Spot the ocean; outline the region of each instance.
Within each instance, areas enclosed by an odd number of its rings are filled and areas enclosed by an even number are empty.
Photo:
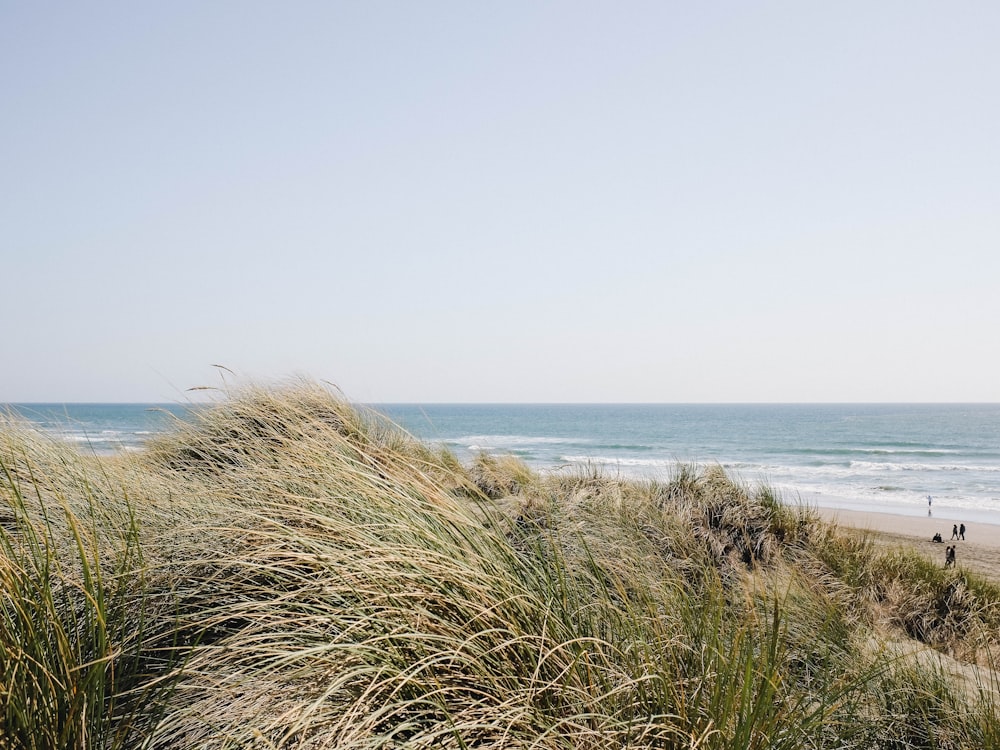
[[[28,404],[0,404],[0,411],[9,411],[29,422],[38,429],[60,440],[75,444],[83,450],[100,454],[108,454],[123,450],[140,450],[149,436],[169,430],[178,419],[185,419],[190,413],[192,407],[175,404],[132,403],[32,403]]]
[[[465,461],[480,451],[515,455],[539,471],[579,472],[595,467],[612,476],[667,480],[678,463],[719,464],[735,477],[750,484],[767,483],[789,501],[829,507],[919,515],[933,514],[943,518],[1000,523],[1000,404],[642,405],[637,404],[577,405],[497,405],[389,404],[373,406],[420,439],[446,446]],[[169,404],[13,404],[15,411],[52,435],[98,453],[140,449],[149,436],[169,428],[174,419],[183,419],[191,407]]]

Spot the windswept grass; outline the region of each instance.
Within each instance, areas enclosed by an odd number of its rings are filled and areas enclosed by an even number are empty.
[[[112,507],[101,506],[83,477],[77,477],[75,496],[40,491],[45,483],[35,472],[39,467],[8,443],[0,460],[0,484],[5,502],[0,535],[0,703],[5,711],[0,726],[0,746],[14,748],[126,748],[140,745],[157,724],[164,703],[146,703],[149,695],[168,696],[177,660],[173,646],[174,625],[147,576],[138,527],[126,494]]]
[[[998,738],[996,683],[991,666],[1000,593],[979,579],[923,566],[918,558],[879,555],[803,510],[787,507],[767,488],[749,488],[715,467],[679,466],[661,481],[625,481],[595,472],[540,477],[512,457],[480,456],[468,467],[317,385],[301,383],[287,388],[244,390],[197,414],[139,454],[103,459],[79,456],[9,423],[0,440],[0,652],[1,746],[13,748],[610,748],[986,747]]]
[[[898,630],[906,637],[966,661],[990,660],[1000,636],[1000,586],[977,575],[953,568],[944,568],[920,556],[900,549],[880,551],[870,538],[841,535],[833,527],[824,527],[813,534],[809,549],[819,566],[812,568],[818,577],[832,580],[856,615],[870,625],[880,625]]]

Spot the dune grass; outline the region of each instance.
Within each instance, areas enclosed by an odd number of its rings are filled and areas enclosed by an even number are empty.
[[[0,435],[0,734],[0,746],[14,748],[751,748],[988,747],[998,740],[997,686],[992,667],[1000,591],[984,580],[936,568],[903,553],[884,555],[824,524],[808,511],[783,505],[769,488],[744,486],[717,467],[679,466],[661,481],[626,481],[594,471],[542,477],[511,457],[479,456],[469,467],[313,383],[276,388],[248,388],[196,413],[140,453],[102,458],[80,455],[8,421]]]

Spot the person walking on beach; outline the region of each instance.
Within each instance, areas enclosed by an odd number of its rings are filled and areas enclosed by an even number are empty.
[[[959,529],[957,524],[955,524],[954,526],[953,524],[953,529],[952,533],[951,540],[955,540],[959,538]]]
[[[946,556],[945,567],[953,567],[955,564],[955,545],[950,546],[946,547]]]
[[[932,496],[928,495],[927,497],[928,505],[928,514],[929,518],[931,516]]]
[[[965,528],[966,528],[964,523],[962,523],[959,528],[959,539],[964,540],[965,540]]]

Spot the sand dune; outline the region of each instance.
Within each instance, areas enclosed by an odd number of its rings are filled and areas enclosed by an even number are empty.
[[[952,544],[956,545],[956,560],[959,567],[1000,581],[1000,525],[978,522],[966,524],[965,540],[951,541],[953,525],[962,523],[961,519],[937,517],[907,516],[883,513],[824,508],[816,508],[822,517],[843,527],[874,532],[880,544],[891,546],[904,546],[915,550],[933,560],[937,560],[944,566],[945,548]],[[940,533],[945,543],[937,543],[930,541],[935,533]]]

